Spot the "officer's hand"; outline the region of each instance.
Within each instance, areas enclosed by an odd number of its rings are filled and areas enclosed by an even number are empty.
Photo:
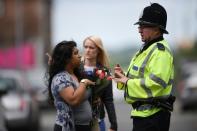
[[[116,64],[115,68],[114,66],[114,74],[116,78],[116,72],[121,72],[119,73],[124,74],[124,73],[122,69],[119,64]]]
[[[117,73],[116,71],[114,75],[116,76],[112,77],[112,78],[115,82],[119,82],[125,84],[127,83],[125,82],[127,82],[129,78],[128,78],[121,73],[117,71]]]

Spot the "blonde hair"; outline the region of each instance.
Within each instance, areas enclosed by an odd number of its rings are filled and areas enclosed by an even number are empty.
[[[91,36],[87,37],[84,41],[83,44],[84,45],[87,40],[89,40],[93,43],[95,44],[99,51],[98,53],[97,60],[98,63],[106,67],[110,68],[109,59],[108,55],[104,48],[101,38],[97,36]]]

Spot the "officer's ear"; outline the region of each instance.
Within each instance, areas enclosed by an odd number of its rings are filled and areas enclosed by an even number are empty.
[[[161,32],[163,32],[159,27],[155,26],[156,27],[152,27],[152,29],[155,33],[153,34],[158,35],[164,34]]]

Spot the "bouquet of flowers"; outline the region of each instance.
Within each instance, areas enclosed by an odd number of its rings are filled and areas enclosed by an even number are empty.
[[[84,73],[85,77],[97,83],[96,84],[96,85],[90,88],[92,88],[93,97],[95,97],[99,96],[103,89],[107,87],[110,84],[112,79],[111,74],[109,70],[110,69],[108,69],[104,67],[97,67],[99,68],[95,68],[93,72],[91,73],[86,72]]]
[[[111,75],[108,69],[104,68],[96,68],[94,72],[95,76],[94,75],[94,79],[96,83],[96,85],[93,90],[94,90],[93,95],[96,95],[100,93],[103,89],[109,85],[112,79]]]

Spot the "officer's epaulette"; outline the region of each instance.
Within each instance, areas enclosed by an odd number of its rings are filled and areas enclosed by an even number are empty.
[[[157,43],[157,46],[159,50],[165,51],[165,46],[163,44],[159,43]]]

